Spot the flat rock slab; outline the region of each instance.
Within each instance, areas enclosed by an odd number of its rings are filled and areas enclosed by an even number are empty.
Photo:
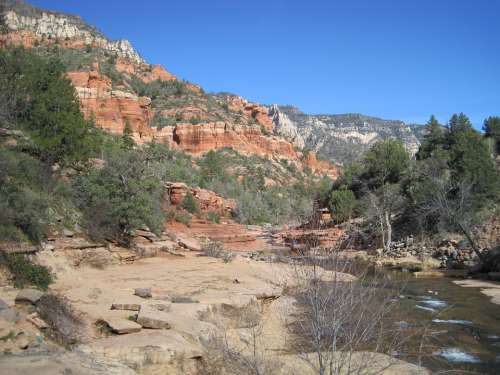
[[[134,291],[134,295],[138,296],[142,298],[151,298],[152,296],[151,288],[136,288]]]
[[[109,327],[112,331],[118,334],[125,334],[139,332],[142,327],[137,323],[131,320],[126,319],[122,318],[107,318],[103,320]]]
[[[10,323],[16,324],[19,320],[19,315],[17,311],[15,309],[11,308],[8,308],[0,310],[0,318]]]
[[[202,249],[200,242],[197,239],[188,237],[178,237],[178,244],[185,248],[192,251],[201,251]]]
[[[122,310],[135,311],[139,311],[141,307],[142,306],[138,304],[126,303],[113,303],[111,306],[111,310]]]
[[[24,289],[19,292],[15,298],[15,303],[29,303],[35,305],[45,293],[35,289]]]
[[[9,306],[6,302],[1,299],[0,300],[0,310],[6,309],[10,307]]]
[[[137,320],[137,323],[141,325],[143,328],[158,329],[170,329],[171,327],[170,322],[169,324],[170,319],[169,315],[164,312],[150,309],[140,310]]]

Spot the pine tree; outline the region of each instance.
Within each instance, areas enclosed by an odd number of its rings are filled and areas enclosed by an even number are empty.
[[[134,147],[135,143],[132,137],[133,132],[128,119],[125,119],[125,124],[122,136],[123,149],[131,149]]]
[[[422,160],[428,158],[433,155],[436,150],[444,145],[445,138],[444,134],[443,127],[437,120],[434,115],[432,115],[426,125],[427,132],[424,137],[424,139],[418,152],[416,156],[418,160]]]
[[[485,137],[490,140],[493,148],[493,153],[497,155],[500,154],[500,117],[490,116],[485,120],[484,124],[483,129],[485,133]]]

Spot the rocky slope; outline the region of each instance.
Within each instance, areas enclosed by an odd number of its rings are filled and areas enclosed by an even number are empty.
[[[289,140],[299,147],[311,149],[318,154],[339,163],[343,163],[355,160],[375,142],[384,138],[394,138],[401,139],[411,153],[415,153],[418,149],[424,130],[423,126],[415,125],[408,125],[401,121],[385,120],[359,114],[315,115],[309,115],[302,112],[297,108],[292,106],[271,105],[268,112],[273,119],[275,134],[283,137]]]
[[[274,125],[265,107],[231,94],[208,95],[198,86],[178,79],[160,66],[147,64],[126,40],[111,41],[93,27],[88,25],[78,17],[38,9],[19,1],[10,0],[3,3],[0,42],[0,47],[21,45],[43,55],[57,55],[67,68],[67,75],[75,87],[85,117],[94,119],[97,125],[114,134],[122,134],[126,124],[130,126],[135,141],[140,144],[154,140],[197,156],[212,150],[232,148],[243,154],[252,154],[276,160],[286,159],[302,170],[307,168],[320,175],[337,176],[338,168],[331,163],[317,161],[314,155],[307,158],[288,140],[272,133]]]

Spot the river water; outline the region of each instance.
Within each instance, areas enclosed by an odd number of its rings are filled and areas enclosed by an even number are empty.
[[[415,338],[411,345],[415,352],[403,354],[404,359],[421,364],[436,373],[448,371],[452,373],[500,374],[500,305],[492,304],[488,297],[480,293],[479,289],[461,287],[453,283],[453,279],[445,278],[436,278],[422,279],[409,277],[404,279],[399,275],[394,274],[393,278],[402,282],[404,286],[399,298],[401,302],[398,318],[395,323],[415,334]]]

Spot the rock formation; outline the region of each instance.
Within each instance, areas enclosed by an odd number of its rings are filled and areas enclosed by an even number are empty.
[[[77,17],[39,10],[20,3],[14,10],[8,10],[4,15],[4,24],[10,31],[3,40],[3,43],[8,43],[21,44],[27,47],[31,47],[38,43],[45,43],[47,44],[58,43],[62,41],[66,42],[66,46],[72,48],[82,48],[89,46],[100,48],[115,55],[127,58],[136,63],[142,63],[143,60],[138,53],[134,50],[129,41],[125,40],[111,41],[106,38],[94,28],[90,27]]]
[[[116,134],[122,134],[127,121],[133,132],[134,136],[139,143],[152,140],[154,135],[154,131],[149,125],[151,117],[150,98],[145,97],[141,97],[129,92],[118,90],[113,90],[111,80],[97,71],[91,71],[89,72],[69,72],[67,75],[75,87],[79,98],[84,115],[88,118],[93,118],[97,124],[107,131]]]
[[[200,87],[190,83],[180,81],[161,66],[147,64],[126,40],[112,41],[77,17],[41,10],[14,0],[3,14],[3,31],[0,35],[0,46],[21,45],[27,48],[43,49],[53,45],[63,49],[74,49],[82,52],[82,62],[91,57],[95,62],[78,66],[78,71],[70,71],[66,74],[75,87],[84,115],[93,119],[97,125],[114,134],[122,134],[126,124],[130,126],[134,139],[139,145],[154,140],[196,156],[201,155],[211,150],[230,148],[247,155],[252,154],[277,160],[288,159],[301,169],[308,167],[315,173],[336,177],[338,168],[329,162],[318,162],[311,153],[304,165],[301,159],[302,154],[296,150],[292,143],[280,136],[273,135],[274,125],[266,107],[234,95],[206,95]],[[141,95],[145,87],[137,87],[137,80],[148,86],[157,81],[163,83],[147,87],[153,90],[164,90],[174,93],[165,100],[156,101]],[[169,124],[159,126],[154,120],[165,121]]]
[[[269,107],[269,115],[273,118],[274,128],[274,133],[289,140],[299,147],[311,149],[320,155],[339,163],[349,162],[358,159],[374,142],[388,137],[402,140],[409,151],[414,154],[418,149],[425,127],[417,125],[406,125],[403,121],[383,120],[378,118],[356,114],[334,115],[308,115],[301,112],[297,107],[273,105]]]

